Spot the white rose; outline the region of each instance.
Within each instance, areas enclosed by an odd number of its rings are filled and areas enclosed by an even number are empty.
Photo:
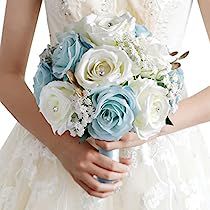
[[[155,78],[156,74],[160,73],[158,72],[164,70],[170,71],[172,67],[170,63],[171,62],[173,61],[173,58],[169,53],[167,46],[161,44],[159,40],[158,40],[153,37],[148,37],[146,38],[138,38],[136,39],[137,45],[141,47],[141,53],[143,57],[142,67],[141,72],[141,76],[148,78]],[[139,71],[137,67],[136,71]]]
[[[67,126],[69,118],[72,116],[73,112],[70,101],[68,97],[73,95],[76,93],[75,92],[72,85],[67,82],[55,81],[54,81],[43,87],[43,88],[40,95],[40,101],[39,108],[40,106],[40,111],[51,126],[54,133],[58,132],[57,133],[61,136],[67,129],[68,131],[68,126]]]
[[[133,75],[132,74],[132,62],[126,53],[122,50],[112,46],[101,46],[103,47],[98,47],[90,49],[89,51],[84,54],[80,62],[77,66],[75,72],[75,76],[79,84],[85,89],[93,89],[99,86],[116,84],[115,85],[123,84],[122,83],[131,79]]]
[[[136,95],[136,99],[137,105],[139,112],[136,117],[134,124],[135,129],[137,133],[140,138],[147,139],[153,135],[158,133],[165,124],[165,122],[170,110],[169,100],[167,96],[168,90],[161,87],[157,85],[157,84],[154,80],[148,79],[143,79],[139,78],[139,79],[131,81],[128,85],[132,88]]]
[[[102,15],[100,15],[92,14],[83,18],[81,21],[75,24],[70,25],[66,30],[73,30],[77,33],[81,34],[85,37],[89,39],[96,45],[114,45],[116,35],[117,36],[121,36],[122,34],[129,33],[133,33],[135,28],[135,18],[133,17],[127,12],[120,16],[114,16],[106,15],[108,16]]]

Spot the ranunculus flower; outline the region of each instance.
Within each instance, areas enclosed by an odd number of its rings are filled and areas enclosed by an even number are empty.
[[[65,33],[65,37],[58,37],[62,40],[61,41],[58,46],[55,50],[52,56],[52,62],[53,68],[52,68],[54,76],[59,79],[62,79],[68,70],[70,70],[74,71],[77,63],[79,62],[82,56],[91,46],[86,43],[85,42],[79,35],[72,32],[70,33]]]
[[[40,111],[51,126],[54,133],[58,132],[57,133],[61,136],[67,129],[68,131],[68,122],[69,118],[73,115],[73,110],[71,107],[71,102],[70,104],[69,96],[75,95],[75,91],[73,87],[70,83],[66,82],[57,81],[53,81],[44,87],[43,88],[40,95],[40,101],[39,108],[40,106]]]
[[[100,15],[92,14],[88,16],[83,18],[80,22],[73,24],[70,26],[70,30],[74,30],[75,32],[80,33],[87,38],[93,43],[98,46],[105,45],[114,45],[115,41],[115,37],[121,36],[126,33],[133,33],[133,32],[135,28],[135,18],[133,17],[127,12],[120,16]]]
[[[136,106],[134,94],[132,90],[127,86],[122,87],[118,86],[112,86],[110,87],[101,87],[94,91],[92,96],[93,106],[96,108],[95,117],[90,125],[89,124],[88,130],[89,134],[94,138],[109,141],[115,141],[119,140],[122,136],[128,132],[133,128],[133,124]]]
[[[79,84],[85,89],[92,89],[101,86],[109,84],[111,85],[116,84],[120,84],[132,78],[132,63],[130,59],[126,53],[122,50],[112,46],[101,46],[103,47],[98,47],[90,49],[89,51],[84,54],[82,58],[75,71],[75,76]]]
[[[136,96],[136,100],[137,106],[139,111],[135,118],[134,126],[137,133],[140,138],[147,139],[153,135],[159,132],[164,125],[165,125],[167,116],[168,116],[170,108],[169,101],[168,96],[167,98],[168,90],[162,87],[158,86],[156,82],[154,80],[148,79],[143,79],[139,78],[136,80],[132,80],[134,81],[129,82],[129,86],[131,87],[134,92]]]
[[[39,104],[40,93],[43,87],[49,83],[50,82],[54,80],[54,76],[52,74],[52,70],[50,66],[46,63],[42,61],[39,65],[38,68],[38,69],[33,79],[34,81],[33,88],[34,86],[34,94],[37,104]]]

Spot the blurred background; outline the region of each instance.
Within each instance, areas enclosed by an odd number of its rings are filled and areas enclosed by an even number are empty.
[[[190,17],[185,36],[183,42],[183,47],[182,52],[190,50],[190,54],[188,58],[184,60],[183,64],[183,68],[185,72],[185,77],[187,90],[189,95],[193,95],[206,87],[210,85],[210,67],[209,63],[210,55],[210,45],[198,5],[197,1],[194,1]],[[26,81],[32,91],[33,80],[33,76],[35,73],[37,64],[39,63],[39,55],[49,42],[49,35],[44,5],[42,7],[37,26],[29,59],[26,74]],[[7,111],[0,102],[0,149],[2,145],[3,145],[16,122],[12,115]],[[202,132],[204,137],[210,148],[210,123],[207,123],[200,126]],[[0,0],[0,39],[1,37],[3,20],[4,16],[6,0]]]

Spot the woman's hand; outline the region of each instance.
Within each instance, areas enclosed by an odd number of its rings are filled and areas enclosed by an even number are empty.
[[[122,185],[122,179],[127,176],[129,170],[129,166],[131,162],[129,159],[121,159],[120,163],[114,161],[98,153],[98,151],[87,142],[79,144],[79,139],[75,138],[69,139],[69,134],[65,133],[63,138],[60,142],[56,148],[55,154],[61,162],[66,170],[70,173],[75,181],[89,194],[93,196],[103,198],[108,196],[112,194],[116,189]],[[98,182],[94,176],[110,180],[115,180],[114,183],[105,184]]]
[[[120,149],[134,147],[139,146],[156,138],[156,136],[153,136],[151,139],[147,140],[143,140],[139,139],[138,135],[137,134],[133,132],[130,132],[125,135],[118,141],[109,142],[105,141],[96,140],[96,145],[106,150],[111,151],[109,150]]]

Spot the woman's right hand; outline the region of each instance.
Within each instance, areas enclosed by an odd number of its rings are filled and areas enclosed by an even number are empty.
[[[107,179],[114,179],[119,180],[124,177],[128,166],[125,164],[115,162],[101,155],[91,146],[87,143],[79,144],[77,138],[70,138],[69,134],[62,137],[55,136],[46,120],[40,112],[33,95],[24,80],[25,70],[36,25],[42,1],[40,0],[34,0],[30,1],[26,0],[15,0],[13,1],[7,1],[2,38],[0,46],[0,100],[13,115],[21,125],[25,128],[51,150],[58,158],[66,169],[71,174],[75,181],[79,184],[91,195],[99,197],[105,197],[112,193],[121,183],[120,182],[113,184],[102,184],[92,177],[95,175]],[[10,88],[5,88],[9,85],[10,83]]]
[[[55,154],[61,162],[66,170],[71,174],[73,178],[89,195],[97,197],[102,198],[108,197],[110,195],[122,185],[122,179],[127,176],[129,170],[129,166],[131,162],[130,159],[121,159],[120,163],[112,160],[104,155],[99,154],[97,150],[87,142],[79,144],[79,138],[70,138],[69,134],[65,133],[60,140],[59,144],[56,148]],[[115,180],[115,183],[100,183],[94,176],[110,180]]]

